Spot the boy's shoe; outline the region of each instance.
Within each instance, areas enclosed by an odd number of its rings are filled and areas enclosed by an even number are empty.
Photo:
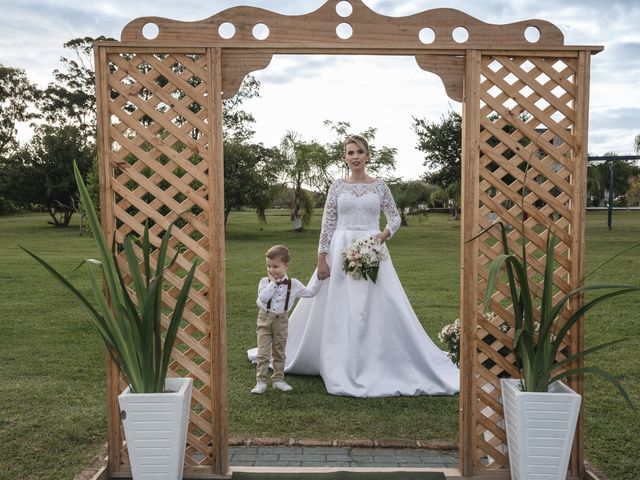
[[[267,389],[267,384],[262,382],[257,382],[255,386],[251,391],[252,394],[264,394]]]
[[[285,392],[290,391],[293,389],[290,385],[283,381],[277,381],[272,383],[272,385],[274,389]]]

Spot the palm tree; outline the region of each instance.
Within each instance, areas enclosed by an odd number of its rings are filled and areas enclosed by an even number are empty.
[[[303,141],[298,133],[289,130],[281,140],[280,149],[281,155],[277,167],[284,187],[293,192],[292,198],[289,202],[291,211],[294,231],[302,231],[309,222],[313,211],[313,197],[302,187],[320,189],[322,185],[327,183],[328,169],[331,163],[330,156],[322,145],[315,141],[309,142]]]

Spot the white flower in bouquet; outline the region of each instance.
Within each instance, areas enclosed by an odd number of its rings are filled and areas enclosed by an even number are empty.
[[[342,252],[343,260],[343,271],[354,279],[370,279],[375,283],[377,278],[380,262],[384,257],[384,253],[383,244],[378,241],[378,239],[372,237],[367,239],[354,240],[350,246]]]
[[[445,344],[449,351],[447,354],[452,361],[457,365],[459,365],[460,355],[460,320],[456,319],[453,323],[444,326],[438,335],[439,340]]]

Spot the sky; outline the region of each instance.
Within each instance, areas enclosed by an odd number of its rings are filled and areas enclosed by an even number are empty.
[[[396,176],[414,180],[425,172],[424,155],[416,149],[417,137],[412,128],[413,116],[437,123],[449,110],[461,111],[461,105],[447,97],[439,77],[420,69],[411,57],[325,56],[275,56],[268,68],[253,73],[261,83],[261,97],[247,102],[246,107],[256,118],[254,140],[269,146],[277,145],[288,129],[298,132],[304,140],[333,141],[333,133],[323,124],[324,120],[351,122],[354,133],[372,127],[378,129],[374,144],[398,148]],[[435,8],[456,8],[486,23],[503,24],[535,18],[546,20],[558,26],[565,35],[565,45],[602,45],[606,49],[592,58],[590,108],[589,154],[597,155],[608,153],[633,154],[633,139],[640,131],[640,1],[558,0],[458,0],[444,1],[422,0],[364,0],[365,4],[380,14],[400,17]],[[51,71],[61,66],[59,59],[72,53],[62,47],[71,38],[105,36],[120,39],[120,31],[130,21],[141,16],[159,16],[188,21],[201,20],[233,6],[245,5],[261,7],[281,14],[296,15],[310,13],[324,4],[324,0],[212,0],[206,1],[132,0],[0,0],[0,64],[24,69],[31,80],[43,88],[51,81]],[[29,137],[29,129],[22,128],[19,135],[23,141]]]

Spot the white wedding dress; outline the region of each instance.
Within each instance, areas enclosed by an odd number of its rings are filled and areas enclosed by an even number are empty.
[[[382,180],[366,183],[353,184],[341,179],[335,181],[328,194],[323,217],[319,251],[326,251],[331,274],[315,297],[301,299],[290,315],[285,371],[289,373],[321,376],[328,392],[335,395],[359,397],[373,397],[429,395],[451,395],[459,392],[459,370],[427,335],[409,303],[389,256],[381,262],[376,282],[348,277],[342,269],[342,253],[355,239],[368,238],[380,232],[379,225],[381,209],[387,218],[387,227],[393,235],[400,225],[400,218],[390,191]],[[249,358],[255,357],[255,352],[249,350]]]

